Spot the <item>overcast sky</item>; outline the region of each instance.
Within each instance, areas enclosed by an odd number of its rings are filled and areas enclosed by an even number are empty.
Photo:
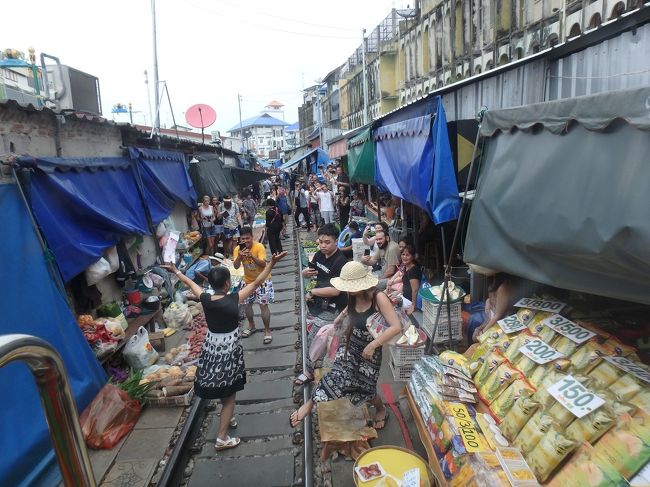
[[[392,7],[403,8],[410,2],[397,0],[188,0],[157,0],[158,63],[160,80],[166,80],[177,122],[185,125],[184,111],[194,103],[207,103],[217,111],[217,122],[209,130],[218,129],[224,134],[239,121],[237,94],[242,94],[242,118],[248,118],[259,113],[268,102],[274,99],[285,103],[285,121],[292,123],[298,120],[297,108],[302,102],[301,91],[345,61],[361,43],[361,28],[371,30],[390,13]],[[150,0],[113,0],[109,2],[90,0],[64,0],[60,2],[31,0],[6,2],[2,9],[4,20],[0,48],[14,48],[26,52],[29,46],[60,58],[62,63],[99,77],[104,115],[110,119],[113,104],[133,102],[135,123],[150,122],[144,70],[152,81],[152,29]],[[166,102],[161,109],[161,123],[172,125],[171,113]],[[128,121],[128,117],[122,115],[119,121]]]

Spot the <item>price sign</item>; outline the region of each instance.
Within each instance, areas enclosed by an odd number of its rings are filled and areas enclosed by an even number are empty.
[[[540,339],[535,339],[520,347],[519,351],[524,355],[538,364],[544,364],[565,356]]]
[[[513,305],[516,307],[527,308],[535,310],[551,312],[557,313],[561,312],[566,305],[566,303],[556,301],[546,300],[534,298],[523,298]]]
[[[420,470],[416,467],[405,472],[402,477],[402,487],[420,487]]]
[[[603,358],[617,367],[645,382],[650,384],[650,371],[645,367],[638,363],[632,361],[623,357],[616,357],[606,356]]]
[[[605,403],[604,399],[596,395],[588,390],[578,381],[570,375],[569,375],[548,388],[548,393],[551,395],[575,416],[580,418],[590,413],[598,408]]]
[[[508,334],[520,331],[527,328],[525,324],[524,324],[518,320],[517,315],[511,315],[497,321],[497,323],[504,332]]]
[[[475,424],[464,404],[458,403],[450,403],[452,414],[455,422],[459,430],[464,446],[468,452],[472,453],[486,450]]]
[[[554,314],[542,322],[542,323],[557,332],[568,338],[574,342],[580,344],[597,335],[595,333],[582,327],[558,314]]]

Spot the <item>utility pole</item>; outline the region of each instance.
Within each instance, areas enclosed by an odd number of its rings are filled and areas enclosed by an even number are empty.
[[[144,70],[145,83],[147,91],[147,95],[149,114],[149,123],[154,124],[153,117],[152,107],[151,102],[151,96],[148,77],[148,73],[147,70]],[[145,119],[145,126],[146,124],[146,117]]]
[[[241,96],[242,95],[238,94],[238,106],[239,112],[240,130],[240,134],[242,138],[242,148],[243,146],[246,153],[248,152],[247,148],[247,144],[245,141],[244,133],[242,125],[241,104]]]
[[[154,132],[160,133],[160,121],[159,108],[160,102],[158,69],[157,46],[156,21],[156,13],[155,6],[156,0],[151,0],[153,35],[153,78],[155,102],[157,108],[155,120],[153,123]]]
[[[368,116],[368,102],[367,97],[368,97],[366,65],[366,38],[365,34],[367,29],[363,28],[362,31],[362,61],[363,69],[362,73],[363,79],[363,124],[365,125],[369,123]]]

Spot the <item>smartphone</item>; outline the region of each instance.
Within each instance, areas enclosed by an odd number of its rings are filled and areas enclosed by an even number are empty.
[[[239,243],[239,247],[240,251],[241,251],[245,250],[246,246],[246,244],[244,243]]]
[[[309,262],[308,265],[309,268],[313,270],[317,270],[317,266],[316,263],[312,262]]]
[[[222,213],[222,217],[224,218],[228,218],[229,214],[227,211],[225,211]]]
[[[364,256],[369,256],[370,254],[370,249],[366,249],[368,248],[364,249]]]

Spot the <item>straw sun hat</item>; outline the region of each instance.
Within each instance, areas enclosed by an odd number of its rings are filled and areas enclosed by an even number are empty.
[[[345,264],[341,270],[340,277],[335,277],[330,280],[331,284],[337,289],[344,292],[357,292],[369,289],[376,286],[378,283],[378,278],[367,271],[367,267],[360,262],[352,261]]]

